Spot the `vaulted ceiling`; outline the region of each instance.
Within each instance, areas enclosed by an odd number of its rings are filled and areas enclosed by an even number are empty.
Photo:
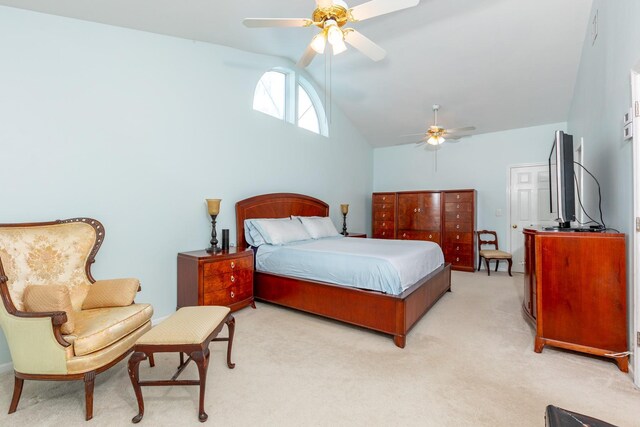
[[[373,62],[353,49],[334,57],[332,63],[332,98],[373,146],[386,146],[412,142],[416,139],[398,136],[424,131],[433,120],[431,104],[441,104],[438,123],[450,127],[476,126],[475,134],[566,121],[584,39],[586,35],[592,0],[423,0],[415,7],[351,25],[385,49],[388,55],[383,61]],[[272,28],[250,29],[241,24],[244,17],[291,17],[310,18],[315,6],[314,0],[255,0],[233,1],[191,0],[0,0],[3,5],[224,45],[248,51],[289,58],[295,64],[318,28]],[[323,57],[317,57],[307,70],[320,87],[324,86],[325,72]],[[348,5],[353,6],[365,2],[360,0]]]

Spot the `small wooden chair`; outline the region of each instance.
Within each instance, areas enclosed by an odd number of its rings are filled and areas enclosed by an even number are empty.
[[[506,260],[508,263],[508,272],[509,276],[512,276],[511,272],[512,262],[512,255],[507,252],[499,250],[497,234],[495,231],[485,230],[477,231],[478,241],[478,248],[479,258],[478,271],[480,271],[483,257],[485,261],[488,275],[490,275],[490,268],[489,261],[494,260],[496,261],[495,271],[497,272],[500,260]],[[482,245],[492,245],[495,249],[482,249]],[[482,235],[491,235],[492,237],[487,237],[488,240],[482,240]]]

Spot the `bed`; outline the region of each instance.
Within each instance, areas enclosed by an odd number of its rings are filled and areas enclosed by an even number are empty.
[[[256,299],[318,315],[388,334],[393,336],[394,343],[401,348],[405,346],[407,333],[417,322],[451,287],[450,264],[443,264],[416,282],[397,296],[374,291],[352,288],[324,282],[256,271],[254,279],[254,295]],[[241,250],[248,247],[245,235],[244,221],[248,219],[271,218],[285,218],[291,216],[315,216],[326,217],[329,213],[329,206],[322,201],[306,195],[287,193],[274,193],[252,197],[236,203],[236,217],[237,245]]]

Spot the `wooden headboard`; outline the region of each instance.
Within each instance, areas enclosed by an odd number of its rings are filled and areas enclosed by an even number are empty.
[[[292,193],[274,193],[256,196],[236,202],[236,242],[238,249],[244,249],[248,247],[245,239],[244,228],[244,220],[258,218],[284,218],[292,215],[303,216],[328,216],[329,212],[329,206],[324,202],[309,196]]]

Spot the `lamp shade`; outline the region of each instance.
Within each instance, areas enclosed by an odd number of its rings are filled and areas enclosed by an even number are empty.
[[[220,206],[221,199],[206,199],[208,209],[208,213],[211,215],[217,215],[219,214]]]
[[[324,31],[314,36],[311,42],[311,47],[315,52],[319,54],[323,54],[324,53],[326,42],[325,33]]]
[[[347,214],[349,209],[349,204],[342,204],[340,205],[342,214]]]

